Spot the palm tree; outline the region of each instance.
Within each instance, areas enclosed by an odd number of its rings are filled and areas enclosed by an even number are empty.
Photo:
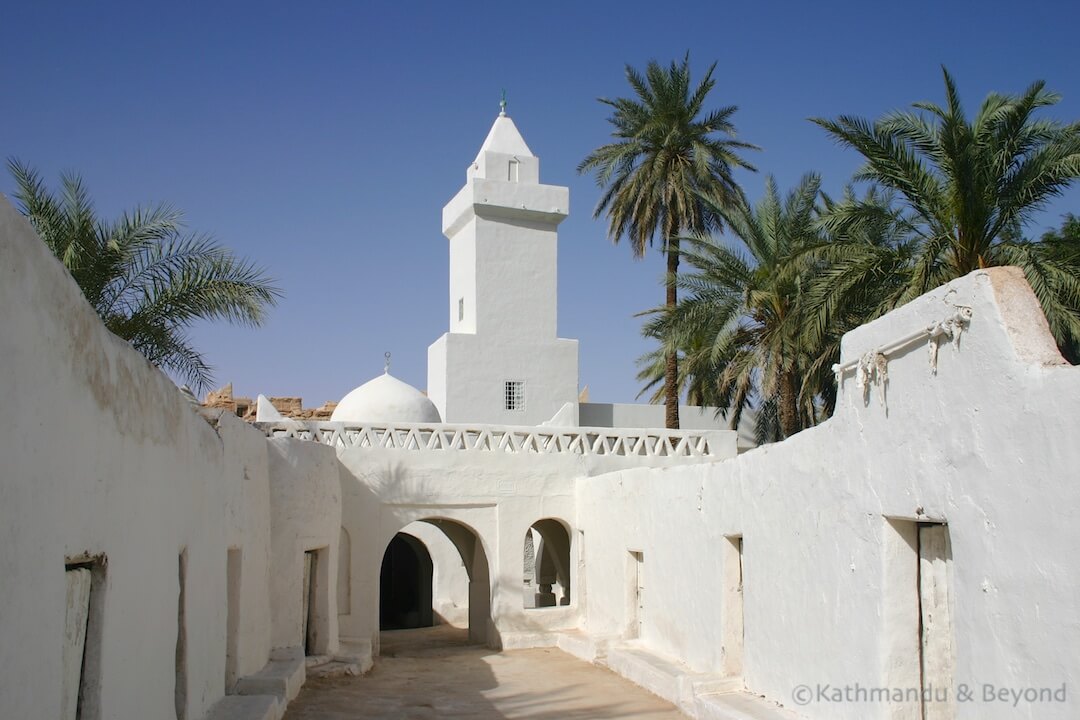
[[[842,311],[850,294],[874,300],[872,313],[879,314],[978,268],[1001,265],[1020,265],[1041,303],[1055,337],[1063,348],[1080,337],[1080,265],[1074,256],[1048,252],[1044,244],[1015,240],[1033,215],[1080,177],[1080,125],[1035,118],[1036,110],[1056,104],[1060,98],[1038,81],[1019,96],[989,95],[972,121],[967,120],[952,76],[943,68],[946,99],[944,107],[929,102],[915,103],[915,111],[896,111],[874,122],[851,116],[814,120],[842,145],[856,149],[867,161],[856,177],[894,191],[897,203],[891,215],[906,236],[907,261],[894,266],[892,278],[880,285],[881,274],[866,273],[860,282],[842,272],[830,273],[836,283],[818,294],[831,297],[831,304],[822,307],[818,326],[832,322],[830,313]],[[829,220],[834,230],[863,226],[882,210],[850,202],[834,209]],[[842,259],[844,248],[833,248],[833,260],[850,263],[852,258]]]
[[[643,75],[627,64],[626,75],[635,97],[614,99],[600,98],[600,102],[612,108],[613,141],[594,150],[578,166],[579,173],[593,172],[603,192],[593,215],[596,219],[607,213],[610,238],[616,243],[626,236],[637,259],[658,239],[667,260],[666,305],[672,309],[678,302],[676,278],[680,258],[679,241],[680,234],[701,234],[716,228],[716,218],[708,209],[707,201],[719,207],[729,207],[744,197],[732,174],[735,168],[753,169],[737,152],[756,147],[733,139],[736,131],[731,119],[738,108],[730,105],[707,113],[702,109],[708,94],[715,84],[712,64],[698,85],[692,87],[688,53],[680,63],[673,62],[666,68],[651,60]],[[665,358],[665,383],[666,427],[679,428],[678,355],[671,349]]]
[[[184,234],[181,213],[166,205],[135,209],[111,223],[98,218],[80,176],[63,173],[59,195],[52,194],[36,171],[12,158],[7,165],[18,186],[14,194],[21,210],[53,253],[63,263],[110,331],[127,341],[154,364],[175,374],[199,391],[210,388],[212,371],[202,354],[192,346],[186,331],[196,320],[213,319],[257,327],[265,320],[267,309],[281,297],[281,291],[251,262],[237,258],[207,235]]]
[[[675,282],[688,293],[675,308],[659,308],[644,333],[662,340],[664,349],[684,352],[683,379],[694,395],[729,412],[731,426],[736,428],[744,408],[756,405],[759,442],[783,439],[820,420],[833,402],[830,366],[840,338],[826,337],[816,348],[804,344],[801,296],[816,266],[799,258],[804,249],[822,244],[817,225],[820,178],[810,173],[782,200],[773,177],[768,177],[764,198],[753,208],[744,202],[732,209],[712,208],[741,241],[749,256],[710,236],[683,237],[682,257],[694,270],[678,274]]]

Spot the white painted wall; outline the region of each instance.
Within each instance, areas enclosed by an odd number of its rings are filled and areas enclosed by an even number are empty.
[[[496,345],[479,335],[447,333],[428,348],[428,393],[446,422],[522,425],[537,425],[553,415],[560,407],[577,394],[578,344],[576,340],[557,339],[552,342],[506,341]],[[505,383],[509,380],[526,382],[526,404],[523,410],[510,411],[505,409]]]
[[[269,444],[271,503],[271,548],[274,571],[271,580],[272,640],[274,648],[296,648],[304,646],[303,584],[305,551],[320,551],[317,578],[326,606],[317,610],[325,633],[312,654],[333,654],[337,652],[339,637],[337,598],[338,547],[342,525],[340,471],[334,451],[327,446],[289,439],[270,439]]]
[[[265,442],[254,429],[223,422],[220,435],[181,397],[174,384],[126,344],[107,332],[61,265],[6,200],[0,199],[0,392],[4,410],[0,420],[0,628],[0,718],[58,717],[65,593],[64,561],[102,554],[107,560],[100,651],[100,694],[84,717],[174,718],[175,650],[177,634],[178,556],[187,551],[187,717],[199,718],[224,692],[227,551],[230,544],[244,545],[253,584],[266,573],[263,548],[269,519],[257,517],[266,506]],[[267,607],[253,600],[241,635],[242,666],[256,669],[268,660]]]
[[[353,613],[341,617],[343,636],[351,640],[370,641],[377,646],[378,617],[377,582],[385,547],[396,532],[423,518],[448,518],[472,528],[479,537],[491,568],[491,594],[497,634],[578,627],[580,614],[578,602],[537,615],[525,613],[521,602],[522,546],[525,533],[535,521],[547,517],[560,518],[573,528],[576,524],[574,479],[590,470],[581,456],[544,455],[540,456],[461,452],[415,453],[391,450],[351,448],[339,451],[343,472],[343,521],[353,539]]]
[[[849,373],[833,420],[789,439],[710,466],[621,472],[580,480],[578,516],[587,541],[588,631],[599,635],[624,633],[627,620],[628,550],[643,551],[647,577],[645,647],[703,672],[721,672],[724,658],[723,536],[744,535],[745,623],[744,677],[748,689],[792,707],[792,692],[798,684],[881,686],[896,678],[895,649],[909,644],[917,628],[887,620],[895,600],[889,554],[897,549],[885,518],[947,520],[952,541],[952,604],[957,682],[1013,688],[1080,686],[1078,603],[1080,582],[1073,560],[1080,530],[1069,515],[1080,499],[1074,468],[1080,466],[1079,369],[1061,364],[1033,296],[1017,269],[974,272],[848,335],[843,342],[845,361],[951,315],[955,305],[970,305],[974,316],[958,347],[941,347],[937,376],[930,374],[925,341],[891,356],[886,410],[874,391],[865,402]],[[959,703],[956,717],[984,720],[1020,717],[1075,718],[1076,699],[1017,710],[1006,703]],[[808,718],[861,720],[890,717],[888,705],[812,703],[798,710]]]
[[[241,557],[237,676],[254,674],[264,666],[271,649],[270,624],[271,620],[269,587],[271,574],[270,549],[270,493],[267,445],[265,436],[229,412],[220,410],[204,410],[202,414],[212,421],[223,444],[224,477],[232,479],[225,484],[225,530],[227,548],[239,549]]]

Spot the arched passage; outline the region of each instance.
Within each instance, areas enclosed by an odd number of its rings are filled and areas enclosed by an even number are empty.
[[[399,532],[393,538],[385,551],[380,572],[380,630],[391,630],[432,626],[432,561],[427,549],[420,540],[408,534]]]
[[[570,536],[566,526],[560,520],[546,518],[536,522],[526,531],[523,549],[525,562],[524,585],[525,591],[524,604],[525,608],[537,608],[569,605],[571,600],[570,555]],[[535,588],[530,597],[529,590]]]
[[[427,549],[420,540],[404,532],[399,532],[391,540],[384,554],[382,571],[380,575],[380,630],[430,626],[432,622],[432,561]],[[483,545],[475,531],[459,521],[443,518],[422,518],[418,520],[439,529],[450,541],[457,550],[468,577],[468,637],[471,642],[487,644],[493,627],[491,619],[491,596],[489,563]],[[415,619],[417,624],[406,624]]]

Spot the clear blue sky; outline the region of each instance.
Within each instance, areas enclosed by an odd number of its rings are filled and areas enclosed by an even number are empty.
[[[942,99],[941,63],[954,72],[967,107],[973,111],[989,91],[1018,92],[1039,78],[1065,97],[1049,114],[1063,120],[1080,120],[1079,3],[972,1],[726,3],[598,2],[471,3],[22,2],[8,1],[2,10],[0,153],[32,163],[53,183],[62,168],[81,172],[104,216],[143,203],[167,201],[185,210],[188,224],[265,265],[287,294],[263,329],[199,326],[194,334],[216,368],[219,385],[232,380],[238,394],[301,395],[309,407],[335,398],[381,371],[384,351],[393,351],[395,374],[422,389],[426,383],[426,347],[448,328],[447,243],[440,233],[441,207],[462,187],[467,169],[497,112],[500,90],[507,88],[511,115],[541,163],[542,181],[571,187],[571,215],[560,230],[560,335],[581,340],[581,380],[596,401],[632,401],[638,391],[633,360],[646,349],[635,314],[661,302],[661,255],[634,262],[626,245],[612,246],[602,222],[591,219],[598,192],[591,179],[575,175],[581,157],[608,138],[607,114],[596,98],[627,93],[623,65],[672,60],[689,50],[695,71],[718,62],[714,104],[736,104],[740,137],[765,148],[751,159],[762,172],[739,177],[752,198],[760,195],[767,171],[786,189],[809,169],[823,174],[827,190],[840,190],[860,162],[853,153],[837,147],[805,118],[847,113],[873,117],[916,101]],[[1063,212],[1080,212],[1080,186],[1047,210],[1031,233],[1058,224]],[[0,190],[9,194],[13,183],[5,173]]]

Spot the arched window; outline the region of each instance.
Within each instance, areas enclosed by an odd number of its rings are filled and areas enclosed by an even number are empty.
[[[523,606],[528,609],[570,605],[571,600],[570,555],[570,537],[565,525],[560,521],[548,518],[536,522],[525,533],[523,549],[524,568],[523,577]]]

